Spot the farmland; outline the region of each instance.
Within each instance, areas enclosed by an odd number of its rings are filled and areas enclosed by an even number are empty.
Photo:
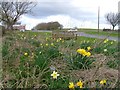
[[[119,82],[118,79],[118,62],[119,64],[118,55],[119,51],[118,50],[118,42],[116,41],[111,41],[107,39],[104,40],[100,39],[91,38],[83,37],[82,36],[77,38],[78,39],[70,39],[66,40],[59,38],[52,38],[52,37],[51,33],[43,32],[15,32],[13,33],[7,32],[5,36],[3,36],[2,49],[2,57],[3,61],[2,62],[3,72],[2,87],[7,88],[40,88],[41,90],[48,89],[59,89],[64,88],[65,90],[70,89],[74,89],[76,90],[80,88],[115,88],[117,87]]]
[[[80,28],[79,30],[80,32],[84,32],[88,34],[99,35],[105,35],[106,36],[110,34],[110,36],[114,37],[118,37],[118,32],[116,31],[104,31],[101,29],[100,28],[99,33],[97,29],[93,29],[85,28]]]

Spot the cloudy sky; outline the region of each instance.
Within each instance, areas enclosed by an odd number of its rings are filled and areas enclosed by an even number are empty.
[[[106,28],[111,28],[111,26],[106,22],[105,17],[104,19],[106,13],[113,12],[117,12],[118,10],[118,4],[119,0],[36,0],[37,4],[37,5],[34,9],[33,7],[32,12],[34,13],[22,16],[20,20],[23,23],[21,24],[26,24],[26,28],[29,29],[33,28],[33,27],[39,23],[44,22],[57,21],[65,27],[63,28],[70,28],[74,27],[83,28],[97,28],[98,12],[98,5],[100,8],[100,27],[101,29],[105,27]]]

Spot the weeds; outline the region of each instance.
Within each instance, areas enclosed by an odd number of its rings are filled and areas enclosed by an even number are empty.
[[[95,43],[97,43],[97,40],[93,40],[89,38],[89,40],[83,37],[78,38],[78,40],[64,40],[60,38],[56,39],[52,39],[52,37],[50,37],[51,33],[39,33],[27,32],[23,33],[17,32],[15,34],[9,33],[5,35],[7,35],[3,41],[2,53],[3,61],[3,78],[2,83],[4,88],[32,88],[49,89],[56,88],[54,89],[64,88],[68,88],[78,90],[76,89],[83,88],[100,88],[115,87],[118,83],[118,79],[117,78],[111,79],[113,78],[108,78],[105,76],[100,76],[100,78],[96,77],[99,76],[99,72],[98,72],[102,66],[104,66],[110,69],[111,68],[115,69],[114,68],[118,67],[118,57],[117,55],[118,51],[116,47],[117,47],[117,42],[113,41],[106,40],[102,43],[94,48],[93,48]],[[113,58],[114,59],[106,61],[107,59],[105,58],[103,64],[102,61],[101,56],[99,61],[98,62],[98,58],[95,58],[95,56],[101,54],[106,57],[110,56],[111,58],[111,54]],[[94,71],[91,76],[87,73],[86,74],[89,79],[87,80],[83,74],[82,76],[82,71],[86,72],[87,70],[89,71],[93,70]],[[76,74],[72,75],[71,73],[75,71],[76,71],[81,73],[76,75]],[[100,62],[99,65],[98,65],[94,63],[99,62]],[[114,81],[115,82],[117,83],[113,85]],[[55,75],[57,75],[57,79],[56,77]],[[96,66],[97,65],[97,67],[93,67]],[[76,76],[75,78],[74,75]]]

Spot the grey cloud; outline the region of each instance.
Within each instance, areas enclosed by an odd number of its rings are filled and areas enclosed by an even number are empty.
[[[50,0],[52,1],[48,0],[44,0],[46,1],[39,1],[39,2],[35,8],[34,7],[32,11],[33,13],[32,15],[28,14],[27,16],[31,18],[41,18],[46,17],[52,15],[68,15],[73,18],[81,20],[86,20],[90,21],[88,20],[93,20],[97,18],[96,14],[91,12],[85,11],[84,8],[79,8],[71,5],[71,4],[70,0],[65,0],[67,1],[63,0],[55,0],[57,1],[53,0],[54,1]]]

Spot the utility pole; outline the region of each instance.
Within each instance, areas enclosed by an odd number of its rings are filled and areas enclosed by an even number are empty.
[[[99,21],[100,17],[100,7],[98,7],[98,34],[99,32],[99,23],[100,19]]]

